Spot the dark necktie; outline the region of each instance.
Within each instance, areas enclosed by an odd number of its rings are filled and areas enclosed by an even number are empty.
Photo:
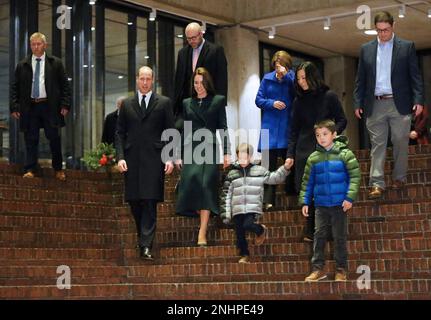
[[[141,101],[141,107],[144,112],[145,112],[147,107],[146,104],[145,100],[146,96],[147,95],[143,95]]]
[[[36,58],[36,64],[34,77],[33,92],[32,91],[33,98],[38,98],[39,96],[39,89],[40,67],[40,63],[41,59],[40,58]]]

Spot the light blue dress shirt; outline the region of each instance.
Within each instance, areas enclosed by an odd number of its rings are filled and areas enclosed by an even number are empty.
[[[377,57],[376,64],[376,78],[375,95],[378,96],[385,95],[389,95],[393,94],[392,90],[391,81],[391,69],[393,46],[394,34],[392,38],[389,42],[382,42],[378,39]]]

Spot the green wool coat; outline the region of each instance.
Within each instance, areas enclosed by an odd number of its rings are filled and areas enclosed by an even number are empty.
[[[183,113],[184,123],[182,151],[183,166],[179,183],[177,187],[176,213],[180,215],[192,216],[197,214],[197,210],[210,210],[212,214],[219,215],[219,209],[218,198],[220,185],[219,170],[219,163],[221,159],[219,152],[219,144],[217,143],[216,134],[217,129],[222,129],[227,130],[226,114],[225,105],[225,96],[215,95],[217,96],[208,96],[204,99],[188,98],[183,101]],[[223,138],[223,148],[224,154],[228,154],[230,149],[228,135]],[[205,134],[205,140],[201,137],[201,133]],[[208,129],[203,131],[199,129]]]

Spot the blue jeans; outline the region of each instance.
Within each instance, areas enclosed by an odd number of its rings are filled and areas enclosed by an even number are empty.
[[[246,233],[247,231],[255,233],[259,237],[264,231],[263,227],[255,222],[255,213],[248,213],[246,214],[238,214],[232,217],[234,221],[237,239],[237,247],[240,251],[240,256],[249,256],[248,244],[246,238]]]
[[[315,214],[315,227],[312,262],[313,270],[322,270],[325,263],[325,248],[328,236],[331,229],[334,241],[334,256],[336,263],[336,268],[346,270],[347,268],[347,215],[341,206],[337,206],[335,207],[316,207]]]

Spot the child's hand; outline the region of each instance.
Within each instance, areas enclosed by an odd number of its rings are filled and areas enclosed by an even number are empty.
[[[292,167],[294,163],[294,159],[290,158],[286,159],[286,160],[284,165],[286,170],[288,170]]]
[[[342,204],[343,210],[345,212],[346,212],[352,208],[352,203],[346,200],[344,200]]]
[[[302,208],[302,213],[304,217],[308,217],[309,216],[308,211],[308,206],[306,205],[305,204]]]

